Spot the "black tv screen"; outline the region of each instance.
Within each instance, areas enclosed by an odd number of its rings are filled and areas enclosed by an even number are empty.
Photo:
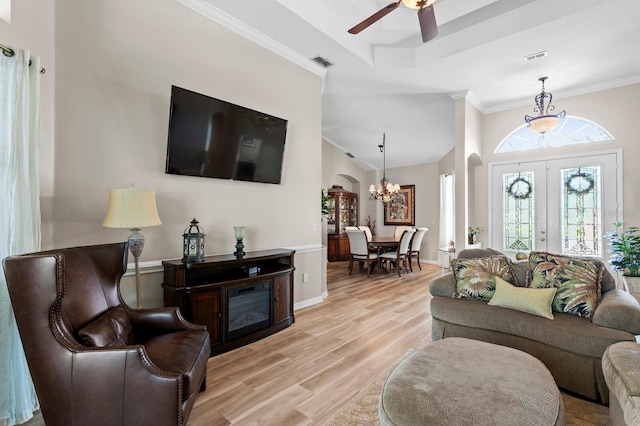
[[[166,166],[166,173],[173,174],[278,184],[281,182],[282,167],[287,127],[287,120],[283,119],[178,87],[172,85]]]

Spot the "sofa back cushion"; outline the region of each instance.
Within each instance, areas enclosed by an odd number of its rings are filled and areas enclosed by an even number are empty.
[[[601,283],[603,263],[596,259],[584,258],[532,251],[529,257],[529,286],[535,288],[558,288],[552,306],[554,311],[561,312],[584,317],[591,318],[601,298]]]
[[[452,260],[452,267],[456,281],[457,297],[463,299],[490,300],[494,294],[496,286],[495,277],[497,276],[512,284],[516,283],[512,269],[510,260],[504,256],[490,256],[479,258],[458,258]]]

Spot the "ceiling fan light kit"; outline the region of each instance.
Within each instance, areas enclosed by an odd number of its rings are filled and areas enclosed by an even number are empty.
[[[417,10],[419,23],[423,42],[426,42],[434,38],[438,35],[438,30],[433,7],[434,0],[398,0],[397,2],[391,3],[347,31],[352,34],[357,34],[382,18],[403,4],[408,8]]]
[[[555,106],[552,105],[552,94],[545,91],[544,83],[549,77],[542,77],[538,79],[542,84],[542,90],[535,98],[536,107],[534,108],[534,112],[539,112],[538,116],[533,116],[525,115],[525,121],[530,129],[536,133],[543,134],[555,128],[559,124],[560,120],[566,116],[566,112],[564,110],[557,114],[549,113],[555,110]],[[547,103],[545,108],[546,101]]]
[[[421,0],[401,0],[404,5],[408,8],[413,9],[420,9],[431,5],[435,2],[433,0],[429,1]]]

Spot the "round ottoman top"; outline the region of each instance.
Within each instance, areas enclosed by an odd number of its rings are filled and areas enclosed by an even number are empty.
[[[381,425],[564,425],[564,410],[559,390],[552,376],[543,363],[527,353],[511,348],[469,339],[451,337],[434,342],[413,353],[399,363],[392,371],[384,384],[380,398],[379,413]]]

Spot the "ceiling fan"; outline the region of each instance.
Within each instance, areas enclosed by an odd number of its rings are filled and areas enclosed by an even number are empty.
[[[418,17],[422,35],[423,42],[427,42],[438,35],[438,31],[433,6],[434,0],[400,0],[390,4],[364,20],[352,28],[347,31],[352,34],[357,34],[399,7],[402,2],[407,8],[418,9]]]

